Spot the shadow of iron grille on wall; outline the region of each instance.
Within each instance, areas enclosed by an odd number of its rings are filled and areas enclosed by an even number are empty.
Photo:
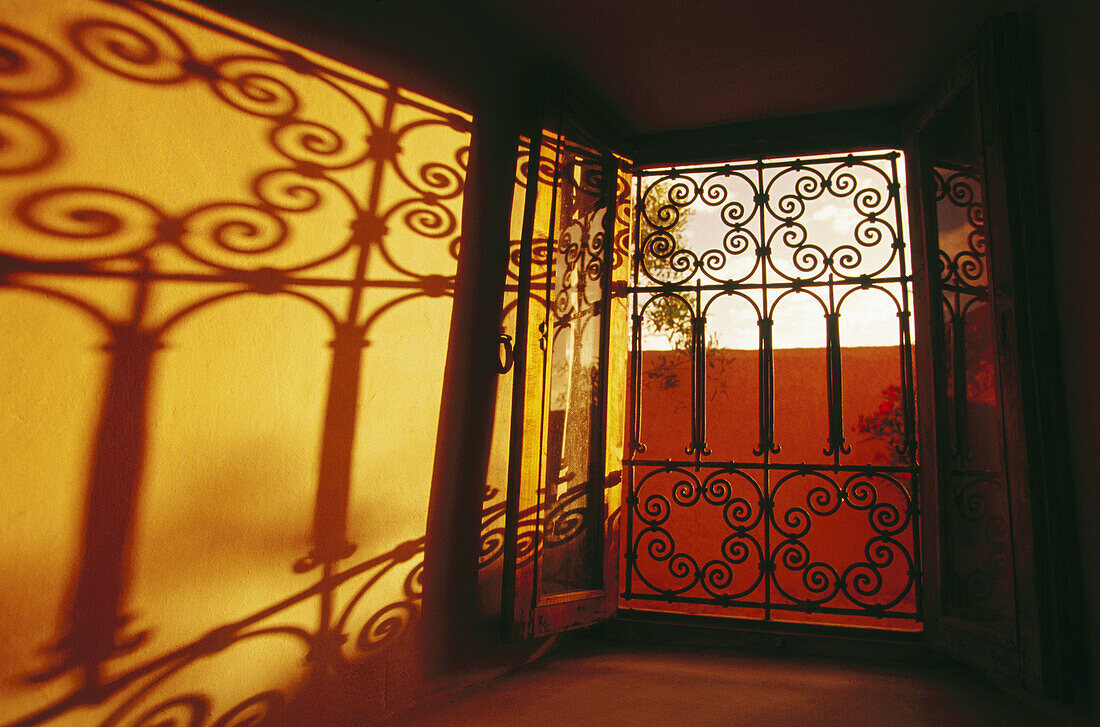
[[[350,516],[355,449],[373,457],[373,442],[355,439],[363,393],[373,384],[360,376],[390,317],[433,300],[434,317],[448,320],[460,245],[459,225],[471,126],[470,116],[267,36],[186,3],[98,2],[59,3],[23,23],[13,14],[0,25],[0,169],[11,204],[0,218],[0,297],[62,307],[104,338],[102,396],[90,434],[87,482],[72,483],[83,495],[83,520],[73,525],[78,539],[54,639],[12,662],[22,671],[20,703],[33,705],[0,721],[35,726],[79,717],[100,724],[249,724],[282,716],[298,683],[281,677],[241,700],[217,691],[233,680],[203,684],[193,675],[232,650],[263,641],[269,652],[290,652],[309,680],[331,678],[402,638],[419,618],[424,537],[415,533],[360,549]],[[147,530],[151,422],[167,353],[186,346],[172,336],[205,312],[243,299],[292,302],[308,309],[325,332],[314,341],[330,366],[310,374],[326,382],[316,420],[319,439],[314,498],[290,508],[304,513],[303,548],[282,566],[278,577],[303,579],[262,606],[183,643],[157,640],[171,626],[132,605],[135,533]],[[96,147],[97,111],[126,117],[125,98],[95,99],[87,95],[105,84],[154,100],[141,115],[111,121],[159,136],[180,162],[180,170],[150,169],[114,162],[111,148]],[[178,181],[204,161],[236,166],[242,180],[217,178],[198,190]],[[497,561],[496,512],[488,507],[483,520],[482,566]],[[226,123],[224,147],[204,147],[203,127]],[[186,117],[194,123],[161,129],[140,127],[143,118]],[[56,103],[72,102],[81,115],[62,123]],[[421,343],[445,351],[446,325]],[[431,391],[423,391],[425,415],[433,418]],[[160,195],[164,177],[183,191]],[[259,135],[234,147],[236,136],[253,130]],[[101,166],[80,176],[80,162]],[[226,606],[211,594],[210,611]]]

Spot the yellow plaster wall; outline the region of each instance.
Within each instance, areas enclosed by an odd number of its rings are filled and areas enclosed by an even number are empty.
[[[4,463],[0,521],[0,724],[138,724],[172,717],[194,725],[281,711],[289,715],[302,686],[360,669],[356,699],[385,701],[381,680],[369,676],[416,624],[423,541],[457,258],[469,116],[189,3],[5,0],[0,32],[0,267],[0,443]],[[133,369],[111,367],[123,355],[149,361],[148,385],[126,386]],[[119,598],[110,599],[112,556],[122,561]],[[319,492],[347,498],[346,511],[318,506]],[[350,455],[323,469],[323,451],[338,452],[350,440]],[[121,418],[138,427],[140,447],[130,447]],[[120,461],[136,460],[138,473],[127,483]],[[89,546],[90,526],[110,545]],[[97,474],[97,457],[112,475]]]

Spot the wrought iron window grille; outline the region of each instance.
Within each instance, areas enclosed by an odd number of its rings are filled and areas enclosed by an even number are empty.
[[[899,151],[888,151],[793,159],[758,159],[735,163],[636,170],[631,295],[632,314],[631,418],[624,466],[629,487],[624,497],[622,607],[647,609],[682,604],[718,607],[719,612],[767,620],[792,620],[792,614],[823,614],[851,625],[878,626],[884,618],[911,630],[920,620],[919,506],[910,300],[912,277],[907,258]],[[897,388],[892,393],[886,461],[857,461],[846,433],[854,423],[844,410],[845,351],[841,318],[851,295],[871,290],[896,310]],[[825,398],[818,405],[827,421],[817,455],[793,460],[782,457],[794,433],[776,428],[776,312],[794,295],[813,301],[823,314]],[[725,434],[714,425],[717,403],[707,387],[717,383],[707,368],[723,360],[716,337],[716,312],[734,300],[756,321],[756,446],[736,453],[717,442]],[[655,447],[644,426],[650,389],[647,355],[655,329],[672,325],[679,335],[675,352],[685,363],[671,375],[686,389],[690,417],[677,450],[668,441]],[[811,219],[825,203],[842,208],[852,220],[844,235],[824,233]],[[827,553],[828,539],[853,539],[852,528],[859,528],[859,555]],[[705,224],[684,225],[692,214],[705,218]]]

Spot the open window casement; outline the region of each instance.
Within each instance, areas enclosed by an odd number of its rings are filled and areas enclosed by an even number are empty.
[[[519,283],[504,580],[504,637],[515,641],[588,625],[608,617],[616,608],[617,566],[617,521],[620,508],[623,404],[627,344],[624,288],[628,266],[629,185],[622,160],[570,127],[549,124],[531,144],[528,151]]]
[[[1039,339],[1049,335],[1033,323],[1050,314],[1050,298],[1042,299],[1041,220],[1036,212],[1037,188],[1033,130],[1028,125],[1029,96],[1019,28],[1007,18],[989,22],[970,51],[920,108],[907,129],[909,173],[921,192],[910,196],[917,251],[914,255],[918,308],[926,312],[927,324],[918,327],[917,356],[924,501],[925,635],[929,644],[1003,681],[1050,693],[1062,689],[1054,672],[1052,594],[1042,586],[1054,578],[1037,571],[1035,553],[1041,541],[1069,537],[1051,530],[1038,506],[1056,486],[1049,468],[1058,466],[1051,423],[1036,415],[1044,396],[1058,396],[1055,383],[1038,377],[1037,371],[1056,371]]]

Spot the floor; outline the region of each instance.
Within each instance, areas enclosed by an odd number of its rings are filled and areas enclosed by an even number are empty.
[[[496,681],[425,704],[382,723],[379,727],[460,727],[485,725],[495,727],[594,727],[628,725],[632,727],[773,727],[911,727],[1020,727],[1061,725],[1063,721],[1043,716],[959,667],[859,666],[832,661],[739,655],[684,648],[651,648],[582,641]]]

